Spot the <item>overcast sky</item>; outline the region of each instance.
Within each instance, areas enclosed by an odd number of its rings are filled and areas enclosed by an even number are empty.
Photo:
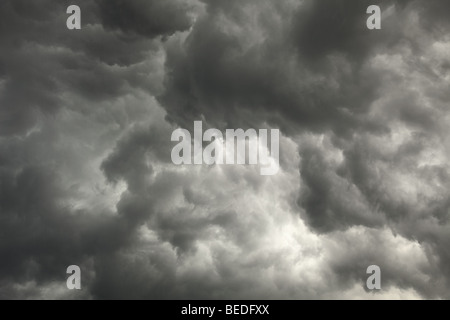
[[[450,0],[363,0],[38,0],[0,0],[0,299],[173,299],[450,299]],[[205,128],[280,128],[280,171],[275,176],[261,176],[255,165],[175,166],[170,159],[173,129],[192,128],[194,120],[202,120]],[[366,270],[372,263],[381,267],[382,290],[375,292],[365,289]],[[82,274],[82,291],[66,289],[66,267],[79,264]],[[368,30],[366,8],[377,3],[382,9],[382,30]],[[71,3],[81,6],[82,30],[68,30],[66,9]]]

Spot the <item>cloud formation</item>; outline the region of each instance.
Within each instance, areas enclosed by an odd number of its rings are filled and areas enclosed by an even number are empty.
[[[421,299],[450,297],[449,150],[449,5],[446,0],[364,1],[187,0],[75,1],[82,9],[82,30],[70,31],[65,28],[67,2],[6,0],[0,3],[0,35],[0,262],[0,299],[165,299],[176,298],[265,299]],[[279,128],[281,133],[279,174],[263,178],[253,166],[174,166],[170,159],[172,131],[178,127],[191,128],[194,120],[202,120],[207,128]],[[82,268],[83,290],[73,293],[65,288],[66,267],[74,263]],[[375,263],[382,269],[382,291],[373,292],[365,290],[366,268]],[[372,31],[365,28],[367,6],[376,3],[382,7],[382,30]]]

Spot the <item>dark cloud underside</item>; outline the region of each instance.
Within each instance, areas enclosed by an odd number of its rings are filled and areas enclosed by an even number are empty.
[[[235,299],[388,298],[450,298],[449,152],[450,4],[444,0],[327,1],[225,0],[38,1],[2,0],[0,10],[0,299],[231,298]],[[174,166],[170,159],[172,131],[177,127],[192,128],[194,120],[203,120],[205,128],[280,128],[282,135],[280,143],[280,173],[263,178],[253,166]],[[366,267],[374,263],[382,268],[383,289],[376,293],[365,290]],[[83,290],[75,292],[65,289],[66,267],[73,263],[82,267]],[[82,8],[82,30],[66,29],[66,7],[74,3]],[[382,8],[382,30],[366,29],[366,8],[373,3]]]

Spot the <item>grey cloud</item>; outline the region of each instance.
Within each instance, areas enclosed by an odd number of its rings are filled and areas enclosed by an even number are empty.
[[[394,15],[384,18],[382,31],[365,30],[365,1],[175,1],[77,1],[82,8],[83,29],[71,32],[65,28],[65,2],[43,1],[39,5],[18,0],[0,2],[0,20],[9,28],[0,28],[2,51],[0,55],[0,283],[0,298],[288,298],[391,297],[400,292],[405,297],[442,298],[449,297],[448,204],[449,175],[447,163],[448,45],[448,4],[443,1],[374,1],[385,9],[395,4]],[[175,167],[170,161],[170,134],[175,127],[192,128],[192,122],[201,118],[206,126],[220,128],[276,127],[282,130],[280,169],[278,176],[263,178],[250,166]],[[86,276],[86,295],[72,296],[64,290],[65,267],[78,262]],[[370,264],[381,265],[385,290],[375,295],[364,290],[365,268]]]
[[[106,28],[119,29],[126,33],[141,35],[150,37],[165,36],[171,35],[178,31],[183,31],[188,29],[191,25],[191,19],[188,15],[189,10],[193,10],[193,6],[188,1],[180,0],[154,0],[150,1],[140,0],[133,0],[129,1],[121,0],[115,0],[111,1],[98,1],[103,24]]]
[[[335,169],[326,162],[321,152],[313,147],[308,148],[304,147],[302,154],[302,164],[300,168],[300,174],[305,187],[298,201],[299,206],[305,209],[306,219],[314,229],[323,232],[335,230],[345,229],[349,226],[354,226],[363,225],[369,227],[379,227],[383,225],[384,219],[377,214],[375,207],[368,202],[363,192],[349,181],[338,176]]]
[[[309,13],[303,6],[297,8],[291,4],[275,5],[269,1],[259,4],[250,1],[245,4],[214,2],[210,14],[199,19],[185,43],[179,44],[175,41],[168,45],[166,92],[161,96],[160,100],[168,112],[168,119],[186,126],[193,120],[204,116],[207,121],[219,127],[253,127],[265,122],[281,127],[289,135],[301,129],[316,131],[331,129],[340,134],[347,134],[353,129],[364,127],[373,130],[380,130],[379,125],[361,120],[361,114],[367,112],[370,102],[378,97],[377,88],[380,84],[380,76],[361,63],[356,64],[341,51],[328,50],[324,53],[315,55],[324,60],[319,69],[312,68],[309,61],[299,57],[294,47],[300,44],[295,35],[308,30],[307,26],[297,27],[294,21],[302,20],[291,12]],[[243,5],[248,9],[246,17],[239,11]],[[258,29],[261,34],[252,34],[249,30]],[[357,47],[370,47],[370,39],[366,43]],[[240,28],[232,29],[231,25],[243,24]],[[331,29],[333,22],[325,18]],[[305,47],[311,48],[315,45],[306,43]],[[319,14],[324,11],[317,8]]]
[[[77,3],[82,9],[83,28],[79,31],[70,31],[65,27],[66,7],[63,2],[56,4],[52,1],[43,1],[39,5],[21,1],[2,1],[1,20],[9,28],[2,28],[2,51],[0,61],[3,76],[1,89],[3,93],[0,102],[3,107],[0,112],[1,130],[2,135],[22,134],[34,126],[40,113],[47,115],[56,113],[63,103],[60,95],[68,91],[78,94],[89,100],[107,100],[123,94],[124,87],[130,84],[134,87],[138,85],[155,92],[159,91],[161,86],[151,80],[155,71],[154,66],[142,64],[149,55],[158,55],[158,46],[153,40],[117,32],[106,31],[101,25],[100,14],[104,12],[94,3],[82,0]],[[133,66],[142,72],[130,71],[129,66]]]

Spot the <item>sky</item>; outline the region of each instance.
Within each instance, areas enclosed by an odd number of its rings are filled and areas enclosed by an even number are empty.
[[[0,9],[0,299],[450,299],[450,2],[446,0],[110,0],[1,0]],[[261,176],[257,167],[249,165],[173,165],[171,133],[178,128],[192,129],[198,119],[206,129],[271,128],[280,130],[280,170],[273,176]],[[382,11],[381,30],[369,30],[366,25],[368,5],[379,5]],[[381,270],[381,290],[366,289],[366,268],[377,264]],[[68,290],[66,267],[80,265],[82,290]],[[68,5],[81,7],[81,30],[69,30],[66,25]]]

